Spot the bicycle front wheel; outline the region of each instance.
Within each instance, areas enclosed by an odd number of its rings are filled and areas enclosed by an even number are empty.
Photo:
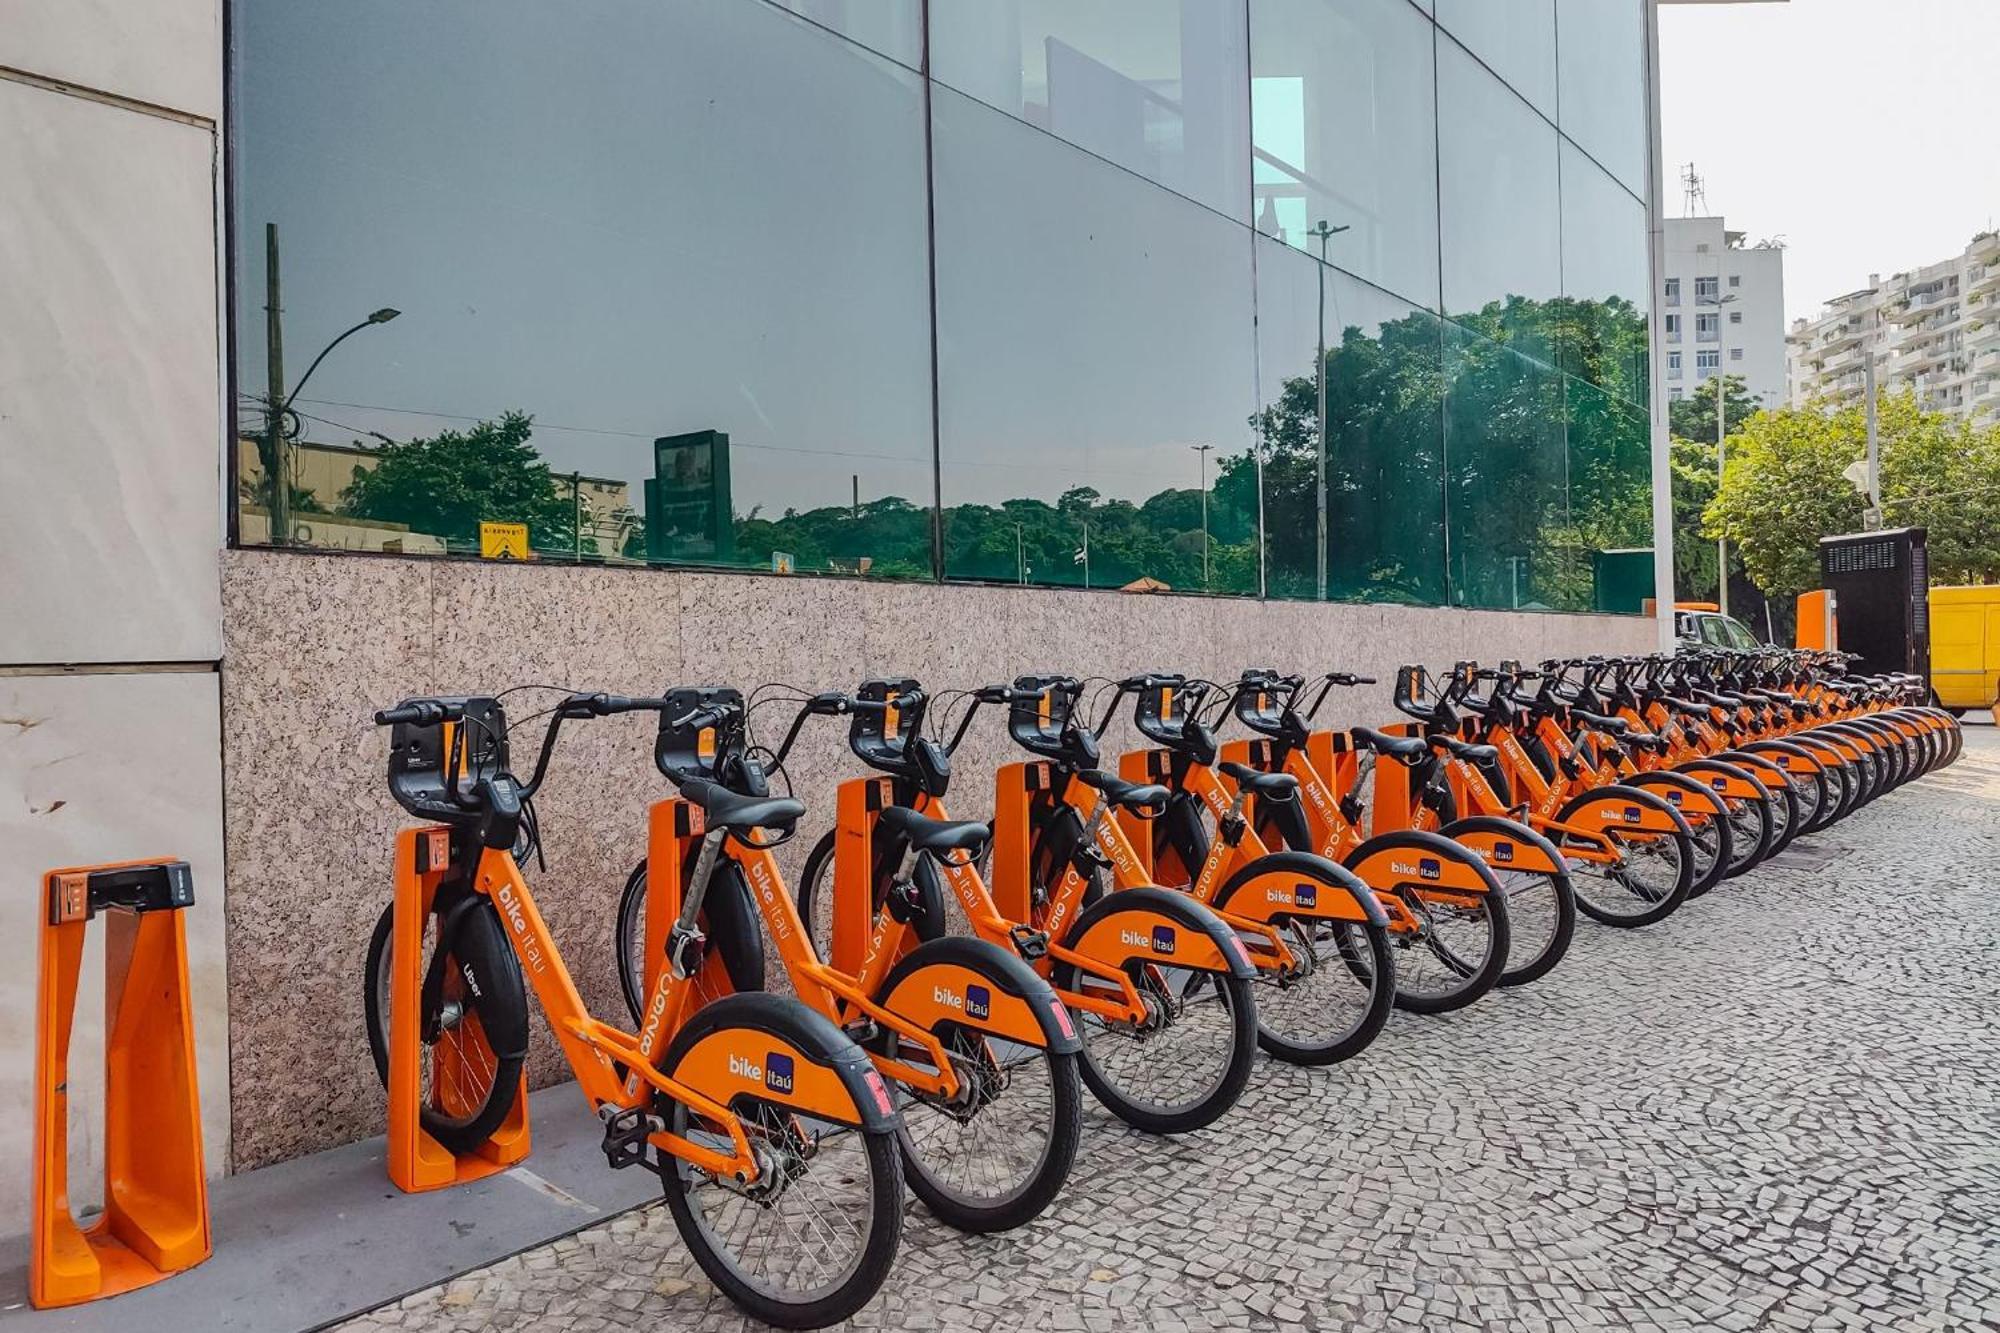
[[[760,1167],[756,1178],[746,1182],[710,1174],[687,1160],[661,1153],[665,1204],[696,1263],[724,1294],[756,1319],[784,1328],[820,1328],[851,1317],[871,1300],[885,1281],[901,1241],[904,1179],[894,1131],[822,1120],[752,1092],[740,1093],[728,1102]],[[697,1013],[676,1037],[663,1072],[674,1077],[704,1036],[735,1026],[809,1049],[812,1024],[786,1012],[797,1004],[758,993],[720,998]],[[725,1158],[736,1151],[729,1129],[679,1103],[662,1101],[669,1131]],[[849,1093],[866,1095],[851,1079]]]
[[[424,979],[435,966],[438,976],[419,1014],[418,1087],[421,1127],[453,1154],[468,1153],[486,1141],[505,1119],[518,1097],[528,1029],[525,983],[517,959],[491,903],[484,900],[462,907],[455,917],[445,958],[436,960],[445,913],[428,913],[418,976]],[[383,910],[372,936],[366,965],[365,1010],[367,1033],[378,1077],[388,1087],[394,958],[394,904]]]

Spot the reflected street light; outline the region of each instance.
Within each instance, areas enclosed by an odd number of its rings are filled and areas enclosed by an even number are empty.
[[[1328,462],[1325,313],[1325,273],[1328,265],[1327,245],[1331,236],[1350,229],[1344,225],[1336,228],[1323,218],[1307,232],[1320,242],[1318,277],[1318,336],[1316,366],[1318,443],[1316,451],[1316,520],[1317,600],[1326,601],[1328,580],[1328,499],[1326,471]]]
[[[295,398],[327,355],[345,339],[367,327],[389,323],[402,312],[388,306],[377,310],[333,339],[312,361],[288,394],[284,388],[278,235],[276,223],[266,223],[268,416],[266,430],[265,460],[270,493],[271,544],[288,546],[291,535],[291,466],[283,421]]]

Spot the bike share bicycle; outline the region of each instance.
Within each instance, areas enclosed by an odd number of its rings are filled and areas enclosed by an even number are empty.
[[[784,1327],[819,1328],[855,1314],[881,1288],[898,1248],[902,1221],[902,1165],[895,1145],[901,1119],[868,1056],[830,1021],[795,1001],[753,991],[703,1002],[694,994],[699,948],[683,949],[656,982],[642,1031],[627,1033],[590,1016],[525,881],[515,850],[539,841],[533,810],[563,722],[668,708],[667,700],[572,693],[553,708],[532,777],[523,783],[510,770],[506,716],[498,697],[416,698],[375,714],[376,725],[391,726],[388,782],[392,796],[415,817],[442,826],[446,870],[431,905],[419,1014],[424,1091],[421,1127],[454,1154],[481,1144],[513,1107],[527,1044],[527,988],[531,985],[580,1088],[604,1125],[604,1151],[612,1168],[639,1166],[659,1174],[669,1212],[696,1262],[721,1291],[755,1318]],[[704,818],[703,856],[712,862],[724,843],[795,823],[805,808],[792,799],[746,799],[708,785],[691,794]],[[391,968],[390,913],[371,945],[365,986],[369,1038],[386,1085]],[[694,939],[706,881],[699,878],[681,905],[679,939]]]
[[[1556,719],[1554,704],[1514,699],[1499,672],[1462,661],[1434,694],[1423,666],[1400,667],[1393,696],[1394,705],[1430,733],[1474,740],[1498,752],[1491,759],[1451,764],[1447,789],[1426,806],[1442,824],[1467,813],[1512,817],[1545,836],[1559,849],[1568,864],[1579,910],[1600,923],[1628,929],[1664,920],[1685,902],[1694,881],[1693,831],[1684,815],[1660,795],[1631,786],[1599,783],[1585,765]],[[1526,739],[1539,737],[1554,762],[1547,772],[1527,752]],[[1484,697],[1474,690],[1482,682],[1494,687]]]
[[[679,927],[676,900],[699,889],[759,918],[799,999],[854,1038],[895,1092],[902,1116],[898,1139],[908,1185],[940,1218],[963,1231],[988,1232],[1014,1228],[1040,1214],[1056,1197],[1072,1166],[1080,1133],[1079,1036],[1049,984],[1014,953],[984,940],[941,936],[832,967],[824,961],[796,908],[773,852],[779,842],[741,839],[688,855],[702,831],[693,815],[721,792],[730,800],[769,801],[768,773],[754,751],[744,697],[733,688],[703,687],[669,691],[655,747],[655,765],[680,793],[653,806],[649,816],[649,854],[629,878],[618,916],[616,953],[622,985],[634,1010],[658,972],[704,942]],[[980,825],[912,821],[906,828],[910,853],[929,876],[974,854],[987,835]],[[886,703],[822,693],[805,699],[770,767],[779,771],[808,716],[883,714]]]
[[[1040,880],[989,884],[974,859],[928,864],[908,858],[911,841],[950,817],[943,802],[952,777],[951,760],[982,706],[1031,704],[1040,696],[1005,685],[952,694],[962,702],[955,730],[924,734],[929,699],[915,680],[865,681],[852,699],[887,706],[856,709],[849,733],[850,750],[881,777],[851,778],[840,785],[838,824],[813,848],[801,879],[798,910],[833,954],[898,955],[916,941],[947,931],[947,887],[972,934],[1014,952],[1052,982],[1082,1028],[1084,1080],[1102,1104],[1129,1124],[1152,1133],[1181,1133],[1213,1123],[1236,1103],[1249,1077],[1258,1026],[1249,956],[1231,928],[1185,895],[1145,885],[1086,901],[1112,802],[1143,802],[1146,796],[1093,771],[1077,780],[1094,796],[1078,797],[1083,826],[1070,832],[1076,854],[1047,862]]]
[[[1552,843],[1517,820],[1479,813],[1445,823],[1434,818],[1434,808],[1448,793],[1450,765],[1492,763],[1498,753],[1439,733],[1410,738],[1360,726],[1344,732],[1314,729],[1312,721],[1335,689],[1377,684],[1373,678],[1340,671],[1324,674],[1310,703],[1301,702],[1306,678],[1255,668],[1244,672],[1234,695],[1235,717],[1260,739],[1233,741],[1223,747],[1223,756],[1265,772],[1289,774],[1298,784],[1299,801],[1254,803],[1251,818],[1265,839],[1341,861],[1374,836],[1413,830],[1444,837],[1483,859],[1506,895],[1509,941],[1506,962],[1496,984],[1505,987],[1527,984],[1547,974],[1564,958],[1573,936],[1576,912],[1574,892],[1564,859]]]

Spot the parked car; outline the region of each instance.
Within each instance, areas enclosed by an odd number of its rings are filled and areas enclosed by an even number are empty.
[[[1762,646],[1761,640],[1739,621],[1721,613],[1711,605],[1679,606],[1675,612],[1676,635],[1682,643],[1695,646],[1741,649],[1754,649]]]

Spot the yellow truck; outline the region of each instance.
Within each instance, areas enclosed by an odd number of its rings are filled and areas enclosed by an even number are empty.
[[[1993,707],[2000,699],[2000,585],[1930,588],[1929,596],[1932,686],[1941,704],[1958,716],[1971,709]]]

